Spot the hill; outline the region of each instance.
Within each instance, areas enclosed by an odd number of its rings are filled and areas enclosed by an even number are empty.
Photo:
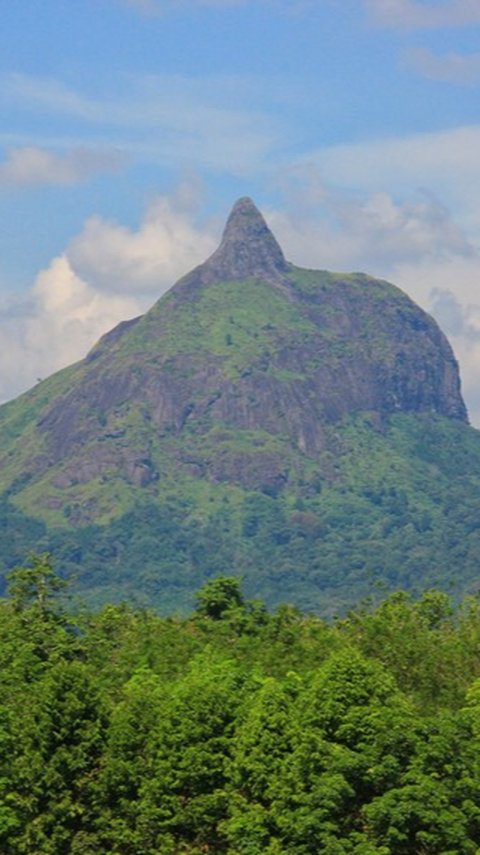
[[[301,269],[289,263],[251,199],[242,199],[232,208],[219,249],[204,263],[185,276],[142,317],[125,322],[104,336],[86,357],[0,409],[0,483],[4,565],[22,561],[27,548],[53,550],[67,575],[75,575],[78,590],[92,603],[128,598],[166,610],[188,606],[192,592],[209,576],[229,571],[244,575],[248,595],[260,595],[271,605],[289,599],[304,608],[330,613],[382,587],[420,590],[433,584],[464,591],[475,586],[480,524],[480,436],[468,426],[455,357],[436,323],[395,286],[359,273],[343,274]]]

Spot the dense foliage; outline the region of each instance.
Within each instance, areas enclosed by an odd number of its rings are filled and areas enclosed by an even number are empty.
[[[246,600],[236,578],[212,578],[197,595],[196,611],[188,618],[164,617],[143,609],[108,605],[99,612],[70,615],[62,606],[61,584],[46,554],[10,574],[10,597],[0,602],[0,851],[12,855],[89,855],[106,852],[122,855],[175,855],[179,853],[326,855],[469,855],[480,847],[480,603],[473,597],[454,608],[445,594],[431,590],[416,602],[403,592],[391,596],[376,608],[361,607],[333,625],[284,605],[269,614],[261,602]]]

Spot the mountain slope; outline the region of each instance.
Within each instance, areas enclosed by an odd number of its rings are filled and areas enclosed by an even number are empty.
[[[444,543],[446,499],[460,477],[464,497],[473,504],[479,499],[475,468],[480,461],[479,435],[468,426],[455,360],[449,344],[433,320],[396,287],[364,275],[304,270],[288,263],[260,214],[248,198],[235,204],[217,252],[181,280],[144,316],[122,324],[103,337],[83,361],[57,374],[0,410],[0,487],[4,492],[4,524],[7,530],[22,517],[27,538],[32,524],[46,526],[40,542],[56,546],[68,571],[75,568],[81,585],[94,597],[122,595],[180,603],[209,573],[227,569],[245,573],[250,586],[271,602],[287,597],[319,608],[324,598],[339,605],[370,588],[376,579],[391,585],[387,559],[394,563],[396,577],[406,565],[405,544],[385,522],[385,496],[415,529],[409,553],[420,550],[418,580],[405,568],[403,583],[412,585],[430,580],[453,548]],[[449,449],[452,443],[466,450],[458,472],[449,472]],[[436,446],[438,460],[427,459]],[[458,568],[463,580],[471,571]]]

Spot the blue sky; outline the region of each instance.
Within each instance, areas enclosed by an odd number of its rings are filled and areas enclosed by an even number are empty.
[[[230,206],[239,195],[251,195],[264,213],[290,259],[301,265],[343,270],[363,270],[393,280],[436,317],[448,335],[460,360],[464,390],[473,421],[480,425],[480,117],[480,0],[342,0],[133,0],[17,0],[3,6],[0,41],[0,399],[7,399],[58,368],[82,356],[99,336],[118,321],[145,309],[182,274],[214,249]]]

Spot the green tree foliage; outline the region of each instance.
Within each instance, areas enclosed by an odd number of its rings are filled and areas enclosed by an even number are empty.
[[[129,853],[135,854],[144,851],[145,830],[139,818],[142,813],[141,790],[147,788],[152,779],[155,753],[155,734],[162,708],[162,702],[165,691],[163,683],[153,671],[145,667],[135,671],[122,688],[111,714],[108,732],[104,747],[100,770],[96,786],[96,798],[103,807],[97,822],[102,851]]]
[[[285,605],[270,614],[259,602],[246,600],[236,577],[211,578],[198,595],[196,611],[188,618],[164,618],[141,609],[107,605],[99,614],[66,615],[59,598],[62,586],[47,555],[12,573],[10,598],[0,601],[0,851],[13,855],[170,855],[216,853],[223,855],[412,855],[473,855],[480,849],[480,604],[472,597],[455,608],[445,595],[432,590],[416,601],[402,592],[374,608],[361,607],[331,626]]]
[[[200,616],[208,617],[214,620],[219,620],[228,612],[234,609],[238,609],[243,607],[245,603],[241,590],[239,580],[234,577],[221,576],[206,583],[197,595],[197,611]]]
[[[178,681],[163,702],[152,746],[153,774],[142,789],[139,822],[147,832],[152,850],[170,845],[173,851],[176,840],[181,839],[194,851],[202,851],[205,846],[213,848],[215,852],[224,851],[224,839],[219,827],[229,811],[226,792],[228,760],[232,750],[236,712],[243,690],[244,678],[232,661],[217,657],[208,649],[193,659],[184,678]]]
[[[8,586],[8,592],[15,610],[21,612],[31,609],[37,612],[42,619],[49,617],[56,613],[55,608],[58,593],[66,587],[66,582],[58,576],[52,565],[49,553],[32,556],[30,567],[16,567],[7,574]]]

